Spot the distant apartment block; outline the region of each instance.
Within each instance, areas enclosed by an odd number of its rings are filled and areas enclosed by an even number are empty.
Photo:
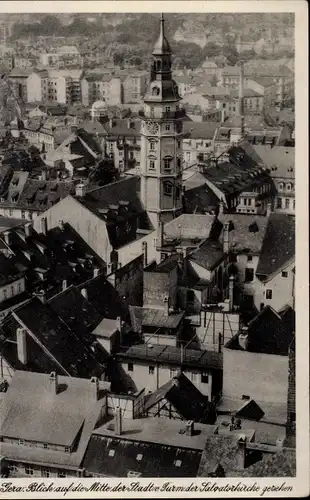
[[[82,57],[79,51],[78,51],[77,47],[73,46],[62,46],[53,52],[43,53],[40,54],[40,63],[44,66],[48,67],[52,67],[63,68],[71,66],[80,66],[82,63]]]

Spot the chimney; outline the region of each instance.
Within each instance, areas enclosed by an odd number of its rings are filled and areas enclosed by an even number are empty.
[[[131,120],[129,117],[127,120],[127,128],[130,129],[131,127]]]
[[[10,231],[6,231],[2,234],[4,234],[4,238],[5,242],[9,247],[11,243],[11,235]]]
[[[98,378],[93,376],[90,380],[90,387],[92,395],[92,399],[96,401],[98,401],[99,397],[99,382]]]
[[[45,235],[47,234],[47,219],[46,217],[42,217],[40,222],[41,226],[41,233]]]
[[[164,314],[165,316],[169,316],[169,298],[170,297],[166,296],[164,298]]]
[[[31,237],[32,233],[32,231],[33,227],[31,222],[27,222],[24,227],[26,237]]]
[[[116,326],[117,330],[121,333],[122,327],[122,322],[121,317],[117,317],[116,320]]]
[[[44,290],[40,290],[36,295],[40,301],[44,304],[46,301],[46,292]]]
[[[225,121],[225,109],[221,109],[221,123],[224,123]]]
[[[269,217],[271,215],[272,211],[272,205],[270,201],[267,205],[267,207],[266,216]]]
[[[248,328],[249,327],[246,326],[242,327],[241,332],[238,337],[238,342],[240,347],[244,350],[248,350]]]
[[[122,415],[121,411],[122,411],[120,407],[117,407],[115,413],[115,434],[117,435],[121,435],[122,433]]]
[[[94,278],[98,277],[100,273],[100,269],[98,268],[94,268],[93,272],[93,276]]]
[[[229,310],[231,311],[233,307],[234,303],[234,276],[230,276],[229,279]]]
[[[88,300],[88,292],[86,288],[82,288],[81,291],[82,296],[87,300]]]
[[[246,456],[246,436],[243,436],[239,438],[238,443],[238,447],[236,456],[237,460],[237,464],[236,464],[238,469],[243,469],[245,468]]]
[[[143,243],[142,241],[143,258],[143,266],[146,267],[147,267],[148,263],[148,254],[147,243],[145,240]]]
[[[80,183],[76,185],[75,190],[75,195],[78,197],[84,197],[86,194],[86,185],[84,183]]]
[[[244,62],[242,59],[240,62],[240,71],[239,92],[239,115],[241,119],[241,139],[244,135]]]
[[[64,231],[64,221],[63,220],[59,220],[59,224],[58,222],[59,228],[62,230],[60,231]]]
[[[227,254],[229,253],[229,226],[230,228],[229,222],[225,222],[224,224],[223,231],[223,252]]]
[[[16,332],[17,346],[17,353],[19,361],[24,365],[28,364],[27,363],[27,330],[23,328],[17,328]]]
[[[110,128],[113,128],[115,122],[114,121],[113,117],[109,119],[109,124]]]
[[[219,215],[223,214],[224,212],[224,202],[221,200],[219,204]]]
[[[157,231],[157,247],[160,248],[163,246],[164,234],[164,223],[160,221],[158,224]]]
[[[63,280],[62,283],[62,289],[63,291],[67,289],[67,280]]]
[[[187,436],[191,436],[191,438],[194,434],[194,422],[191,420],[190,420],[186,422],[186,434]]]
[[[49,389],[52,394],[57,394],[58,390],[58,377],[56,373],[57,372],[51,372],[49,378]]]

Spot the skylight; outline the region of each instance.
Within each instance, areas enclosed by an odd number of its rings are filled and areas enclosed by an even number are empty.
[[[110,458],[111,457],[114,457],[115,453],[115,450],[114,449],[110,449],[108,454]]]

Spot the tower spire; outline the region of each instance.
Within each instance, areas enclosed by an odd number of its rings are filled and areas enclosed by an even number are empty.
[[[165,36],[164,24],[165,22],[164,18],[164,14],[162,12],[160,22],[160,31],[159,36],[153,50],[153,55],[156,55],[171,54],[171,50],[168,41]]]

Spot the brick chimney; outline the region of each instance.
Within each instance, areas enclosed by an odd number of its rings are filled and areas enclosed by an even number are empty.
[[[61,230],[62,232],[64,229],[64,221],[63,220],[59,220],[59,224],[58,222],[59,227]]]
[[[46,217],[42,217],[40,221],[41,231],[42,234],[46,235],[47,233],[47,219]]]
[[[166,296],[164,298],[164,314],[165,316],[169,316],[169,298],[170,297]]]
[[[86,194],[86,185],[84,183],[80,183],[75,186],[75,194],[76,196],[81,198],[85,196]]]
[[[233,307],[234,303],[234,280],[235,282],[234,276],[230,276],[229,281],[229,310],[231,311]]]
[[[11,235],[10,231],[6,231],[3,233],[5,242],[9,247],[11,243]]]
[[[245,468],[246,456],[246,436],[243,436],[239,438],[237,446],[238,446],[237,451],[236,457],[237,461],[237,465],[236,463],[238,469],[243,469]]]
[[[52,394],[57,394],[58,390],[58,375],[55,373],[57,372],[51,372],[49,378],[49,389]]]
[[[33,225],[32,227],[32,222],[27,222],[24,227],[26,237],[31,237],[32,235]]]
[[[270,201],[267,205],[267,207],[266,216],[269,217],[271,215],[272,211],[272,205]]]
[[[148,263],[148,253],[147,242],[145,241],[142,242],[143,258],[143,266],[144,268],[147,267]]]
[[[90,380],[90,388],[92,395],[93,400],[98,401],[99,397],[99,382],[98,378],[93,376]]]
[[[26,365],[28,360],[27,353],[27,330],[23,328],[18,328],[16,331],[17,349],[17,353],[19,361],[24,365]]]
[[[115,413],[115,434],[119,436],[120,435],[122,434],[122,411],[120,407],[117,407]]]
[[[229,222],[225,222],[223,228],[223,252],[227,254],[229,253]]]
[[[191,438],[194,434],[194,422],[191,420],[190,420],[186,422],[186,434],[187,436],[191,436]]]

